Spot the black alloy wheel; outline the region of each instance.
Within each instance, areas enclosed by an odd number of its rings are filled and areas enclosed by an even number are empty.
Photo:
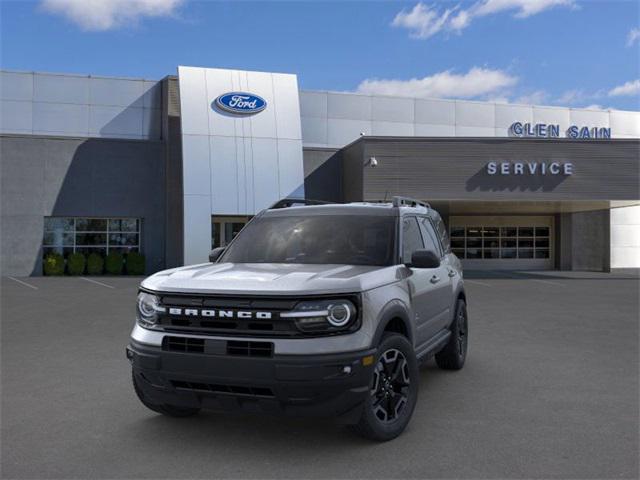
[[[408,425],[417,402],[419,386],[419,374],[417,361],[413,346],[405,336],[397,333],[388,332],[384,334],[377,350],[375,362],[371,369],[371,377],[368,395],[363,403],[360,417],[356,424],[351,426],[354,431],[360,435],[371,440],[380,441],[392,440],[402,433]]]
[[[396,420],[406,406],[408,401],[409,389],[411,382],[407,360],[403,353],[394,348],[386,351],[381,355],[376,365],[373,376],[373,384],[370,393],[372,397],[372,406],[374,415],[383,423],[388,423]]]

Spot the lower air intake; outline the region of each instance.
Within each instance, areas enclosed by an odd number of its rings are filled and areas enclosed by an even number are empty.
[[[274,397],[273,391],[269,388],[252,386],[240,386],[216,384],[210,384],[184,381],[172,380],[171,383],[174,388],[181,390],[186,390],[198,392],[205,392],[219,394],[223,394],[240,395],[262,397]]]

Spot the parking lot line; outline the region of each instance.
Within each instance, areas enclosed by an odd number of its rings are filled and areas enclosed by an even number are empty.
[[[18,283],[35,290],[38,290],[38,287],[35,286],[25,282],[13,277],[9,276],[8,278]]]
[[[464,279],[465,283],[478,284],[487,287],[491,288],[493,287],[492,285],[487,283],[474,280]]]
[[[84,277],[79,277],[82,279],[88,282],[90,282],[107,288],[114,289],[115,287],[111,285],[106,284],[95,280]]]

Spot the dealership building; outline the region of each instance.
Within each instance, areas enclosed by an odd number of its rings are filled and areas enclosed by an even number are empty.
[[[299,90],[296,75],[180,66],[176,74],[155,80],[9,71],[0,71],[1,263],[2,275],[41,275],[43,257],[48,253],[139,251],[145,255],[148,272],[181,265],[205,262],[211,247],[225,246],[252,216],[281,198],[293,196],[332,201],[383,201],[399,194],[426,201],[441,213],[450,231],[453,250],[470,269],[607,271],[613,268],[640,268],[640,112],[583,109]]]

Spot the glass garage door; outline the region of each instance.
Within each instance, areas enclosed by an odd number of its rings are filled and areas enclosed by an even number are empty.
[[[462,261],[465,268],[480,269],[553,269],[553,217],[450,217],[450,233],[452,250]]]

